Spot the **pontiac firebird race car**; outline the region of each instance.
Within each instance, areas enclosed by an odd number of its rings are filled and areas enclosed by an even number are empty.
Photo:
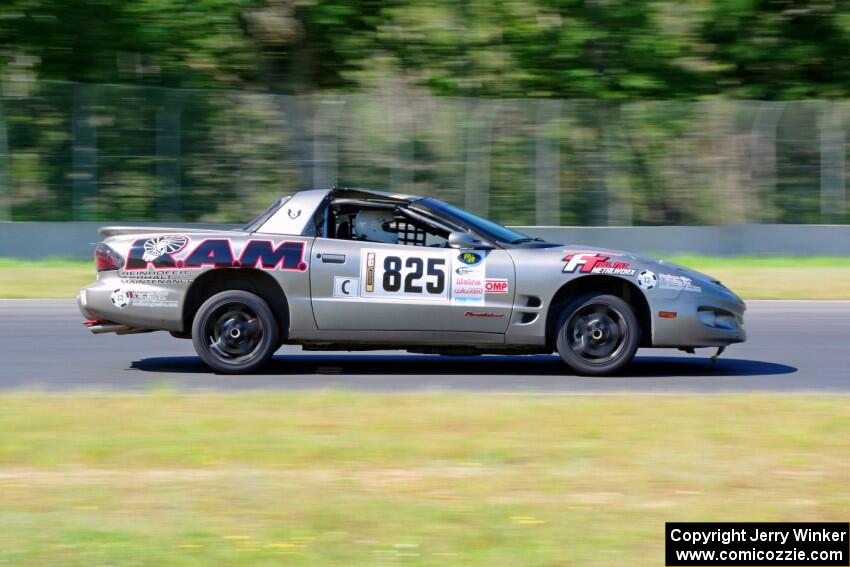
[[[241,230],[221,230],[109,227],[99,230],[104,239],[96,248],[97,281],[81,290],[77,302],[91,332],[126,334],[165,329],[177,338],[191,338],[201,359],[215,371],[241,374],[261,367],[282,344],[300,344],[304,350],[404,349],[411,352],[449,354],[526,354],[558,352],[565,363],[580,375],[607,375],[627,365],[639,347],[676,347],[691,352],[696,347],[721,347],[746,340],[743,325],[744,302],[717,280],[681,267],[619,251],[557,244],[526,236],[434,199],[356,189],[307,190],[282,198]]]

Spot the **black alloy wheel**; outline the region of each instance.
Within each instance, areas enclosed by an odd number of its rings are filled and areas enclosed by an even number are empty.
[[[604,294],[586,294],[573,301],[564,309],[557,328],[557,349],[564,362],[579,374],[599,376],[612,374],[621,369],[632,360],[639,344],[640,336],[640,327],[632,307],[622,299],[616,296]]]
[[[267,303],[257,295],[244,291],[227,291],[211,296],[201,307],[194,318],[192,335],[195,348],[198,354],[206,364],[216,371],[224,373],[245,373],[257,369],[268,361],[278,347],[278,325]]]

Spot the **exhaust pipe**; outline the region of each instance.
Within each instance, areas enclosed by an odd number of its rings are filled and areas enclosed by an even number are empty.
[[[120,335],[129,334],[133,334],[149,332],[153,332],[153,329],[148,329],[128,326],[104,320],[87,320],[82,323],[94,334],[115,333]]]

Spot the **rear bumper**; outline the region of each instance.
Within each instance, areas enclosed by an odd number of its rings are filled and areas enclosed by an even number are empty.
[[[87,296],[87,289],[83,288],[77,295],[76,300],[78,308],[83,316],[87,320],[95,320],[99,318],[91,311],[87,307],[88,303]]]
[[[138,332],[142,329],[162,330],[179,332],[183,330],[182,311],[182,296],[175,291],[137,284],[133,286],[124,285],[116,272],[100,272],[97,281],[81,289],[77,297],[77,305],[84,319],[105,321],[126,327],[129,331],[114,331],[118,332]],[[154,291],[163,293],[174,300],[167,304],[155,305],[147,304],[143,306],[135,303],[117,305],[113,301],[113,294],[130,288],[135,291]]]

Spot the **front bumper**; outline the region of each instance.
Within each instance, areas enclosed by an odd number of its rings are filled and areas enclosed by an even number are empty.
[[[683,291],[674,299],[655,302],[651,303],[653,322],[653,347],[717,347],[743,342],[747,339],[743,318],[746,306],[737,296],[725,289],[715,291],[696,293]],[[659,316],[660,312],[675,313],[675,318],[663,317]]]

